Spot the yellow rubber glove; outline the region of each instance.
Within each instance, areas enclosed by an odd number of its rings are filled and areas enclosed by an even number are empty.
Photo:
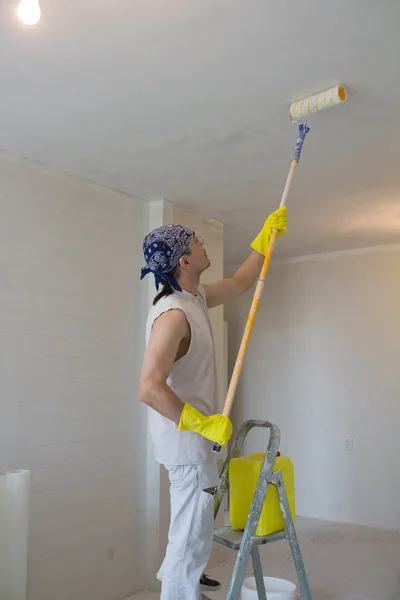
[[[232,434],[232,424],[229,418],[219,414],[215,414],[207,417],[198,411],[192,406],[189,404],[185,403],[182,411],[179,425],[175,428],[181,431],[193,431],[198,433],[211,441],[216,442],[221,446],[225,446]]]
[[[265,256],[266,255],[273,229],[278,230],[278,236],[282,235],[283,233],[287,231],[287,208],[284,206],[270,214],[266,220],[262,229],[251,245],[254,250]]]

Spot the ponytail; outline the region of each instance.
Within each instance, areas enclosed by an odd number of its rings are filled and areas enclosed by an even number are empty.
[[[153,306],[155,306],[159,300],[172,294],[173,294],[174,290],[172,286],[167,282],[163,282],[163,287],[161,291],[157,294],[153,301]],[[170,277],[176,278],[177,273],[179,268],[179,265],[167,274]]]

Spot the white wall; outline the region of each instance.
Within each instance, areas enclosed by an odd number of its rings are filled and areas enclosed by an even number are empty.
[[[147,209],[143,203],[108,189],[36,166],[2,153],[0,159],[1,196],[0,203],[0,470],[19,468],[32,470],[32,505],[29,568],[29,600],[117,600],[143,587],[146,508],[145,501],[145,414],[137,398],[137,381],[144,345],[145,291],[140,291],[141,244],[147,225]]]
[[[399,439],[400,401],[400,246],[332,254],[274,266],[270,269],[239,387],[234,413],[235,424],[249,418],[269,419],[280,426],[282,434],[281,450],[290,455],[295,464],[298,513],[302,515],[400,530],[400,443]],[[228,305],[225,313],[229,322],[229,360],[232,369],[251,299],[250,295]],[[250,437],[247,452],[263,449],[265,440],[258,434]],[[354,438],[354,451],[346,451],[346,438]]]

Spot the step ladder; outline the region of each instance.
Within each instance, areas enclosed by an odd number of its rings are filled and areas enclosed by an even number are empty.
[[[251,556],[259,600],[267,600],[259,551],[259,546],[282,540],[287,540],[290,546],[299,584],[301,600],[311,600],[311,594],[294,525],[290,510],[281,472],[273,470],[280,441],[280,431],[278,427],[266,421],[250,420],[242,425],[222,469],[219,486],[215,496],[215,517],[216,517],[224,497],[229,487],[229,464],[231,459],[240,456],[244,441],[249,431],[255,427],[268,428],[270,432],[267,450],[254,495],[247,523],[244,532],[234,530],[230,527],[224,527],[214,530],[214,541],[238,552],[237,558],[227,594],[226,600],[239,600],[248,564]],[[269,484],[276,487],[284,523],[284,530],[268,536],[256,536],[256,531]]]

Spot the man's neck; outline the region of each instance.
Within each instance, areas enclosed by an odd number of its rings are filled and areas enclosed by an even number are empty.
[[[200,284],[200,283],[199,279],[189,280],[186,278],[179,278],[177,281],[181,288],[192,295],[195,296],[197,295],[197,291]]]

